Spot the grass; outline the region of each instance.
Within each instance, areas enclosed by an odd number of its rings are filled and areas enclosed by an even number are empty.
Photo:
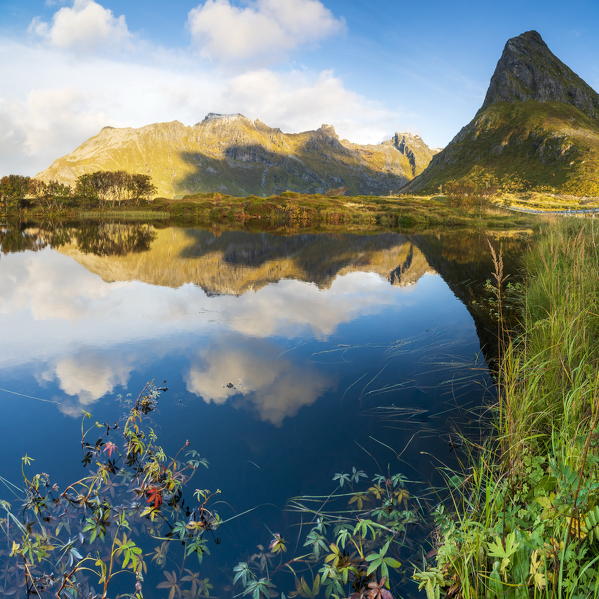
[[[165,211],[151,210],[140,210],[129,209],[125,210],[107,210],[103,211],[99,210],[94,210],[84,211],[78,214],[81,218],[94,220],[101,219],[111,219],[111,218],[123,220],[144,220],[167,219],[169,218],[169,213]]]
[[[502,194],[492,200],[498,205],[507,205],[513,208],[522,208],[546,211],[550,213],[554,211],[595,209],[599,208],[599,196],[575,196],[567,194],[562,194],[543,192],[525,192],[518,194]]]
[[[598,230],[594,221],[565,221],[551,225],[525,259],[527,281],[522,299],[520,330],[501,346],[497,378],[498,402],[494,409],[495,436],[480,448],[464,476],[452,475],[450,509],[441,506],[437,513],[436,559],[414,575],[430,599],[446,596],[467,599],[498,598],[552,598],[577,599],[599,597],[599,297],[597,279],[599,268]],[[496,294],[501,305],[504,280],[501,270],[501,258],[497,256]],[[500,338],[507,333],[499,309]]]
[[[198,194],[178,200],[158,198],[135,207],[128,205],[107,207],[103,209],[93,206],[82,207],[72,202],[58,213],[50,214],[39,207],[33,206],[21,212],[20,219],[34,221],[51,218],[66,220],[97,219],[119,219],[149,221],[159,220],[175,224],[212,225],[216,223],[222,228],[230,227],[251,229],[338,230],[368,229],[372,231],[394,229],[410,230],[437,227],[455,228],[477,226],[488,228],[505,228],[529,224],[531,218],[514,214],[491,204],[468,209],[457,205],[450,199],[439,196],[416,196],[406,195],[390,197],[374,196],[337,196],[286,192],[279,195],[266,197],[256,196],[238,197],[219,194]]]

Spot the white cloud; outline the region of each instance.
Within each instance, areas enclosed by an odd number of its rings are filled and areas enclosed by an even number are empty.
[[[20,170],[21,162],[24,157],[26,140],[26,133],[22,126],[17,120],[18,112],[13,105],[0,98],[0,174],[6,174],[6,173]],[[16,162],[17,167],[12,169],[11,165]]]
[[[31,90],[15,114],[16,125],[22,132],[23,151],[29,156],[39,156],[47,153],[49,149],[67,145],[73,149],[92,132],[96,132],[103,126],[107,119],[107,115],[98,107],[94,107],[92,98],[85,91],[74,88],[47,88]]]
[[[194,41],[203,55],[223,62],[265,59],[269,62],[280,59],[281,55],[301,45],[319,40],[342,30],[344,26],[343,21],[337,18],[318,0],[256,0],[248,6],[236,7],[228,0],[208,0],[190,11],[188,17],[188,25]]]
[[[93,0],[74,0],[72,6],[65,6],[56,11],[51,22],[46,22],[37,17],[33,19],[29,27],[30,32],[55,47],[65,49],[90,50],[106,45],[110,48],[121,45],[131,40],[131,34],[128,29],[124,15],[116,17],[111,11]]]
[[[279,127],[287,131],[297,132],[317,127],[324,123],[333,124],[341,136],[356,142],[367,143],[377,143],[392,135],[392,124],[399,116],[376,102],[369,100],[345,87],[343,81],[330,70],[314,73],[296,70],[285,73],[278,73],[264,68],[245,72],[230,79],[226,84],[223,99],[226,107],[243,106],[247,117],[264,119],[269,125]]]
[[[29,27],[35,38],[14,40],[0,37],[0,63],[2,67],[3,84],[0,90],[0,176],[11,172],[32,175],[48,167],[53,160],[71,151],[105,126],[138,127],[155,122],[178,120],[191,126],[210,112],[240,113],[291,133],[317,128],[324,123],[333,124],[341,136],[359,143],[379,143],[400,126],[404,116],[347,88],[342,80],[331,70],[316,71],[300,68],[277,70],[256,67],[257,53],[266,52],[271,57],[283,58],[286,50],[318,40],[339,30],[344,25],[318,0],[252,0],[239,9],[226,0],[208,0],[191,11],[189,21],[195,42],[208,54],[221,42],[228,57],[244,55],[253,59],[252,67],[233,71],[224,69],[217,63],[201,62],[190,49],[168,49],[131,35],[124,16],[118,16],[94,0],[71,0],[46,21],[36,19]],[[201,35],[202,27],[220,11],[216,24]],[[272,31],[272,35],[264,35],[264,28]]]

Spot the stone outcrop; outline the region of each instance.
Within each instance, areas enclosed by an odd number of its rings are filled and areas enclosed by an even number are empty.
[[[402,154],[407,158],[411,168],[412,176],[414,177],[421,173],[428,165],[433,157],[439,150],[432,149],[427,146],[420,136],[409,133],[402,133],[396,132],[391,141],[392,145]]]

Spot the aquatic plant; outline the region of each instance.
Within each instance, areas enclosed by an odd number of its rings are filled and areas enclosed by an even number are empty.
[[[201,579],[189,566],[190,559],[199,564],[208,552],[208,539],[222,522],[211,506],[212,499],[221,492],[196,488],[191,502],[186,499],[183,491],[199,468],[208,465],[185,441],[174,457],[167,456],[148,420],[148,415],[156,409],[162,389],[149,382],[132,403],[124,420],[116,423],[92,422],[90,413],[84,413],[81,426],[82,465],[90,471],[85,476],[62,487],[45,473],[28,474],[35,460],[27,455],[22,458],[23,486],[19,487],[6,483],[17,499],[13,505],[4,500],[0,504],[5,516],[0,522],[3,544],[8,550],[0,550],[4,565],[0,581],[1,596],[10,596],[20,592],[40,598],[51,597],[59,599],[123,597],[142,599],[145,576],[149,568],[160,571],[165,567],[167,556],[179,567],[164,573],[165,579],[157,588],[168,590],[168,597],[208,597],[211,586],[207,579]]]
[[[287,542],[278,534],[274,534],[268,548],[259,544],[257,553],[235,567],[234,581],[241,589],[241,594],[257,599],[278,596],[278,588],[295,587],[288,597],[316,598],[393,599],[392,589],[402,576],[401,554],[404,549],[408,528],[419,520],[418,511],[407,488],[408,480],[401,474],[375,475],[370,479],[365,472],[354,467],[350,473],[336,473],[332,480],[338,484],[329,495],[300,497],[291,500],[288,509],[302,516],[302,531],[307,524],[309,530],[298,539],[297,544],[306,549],[301,555],[287,556]]]

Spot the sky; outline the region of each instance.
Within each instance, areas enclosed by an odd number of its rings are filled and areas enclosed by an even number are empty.
[[[540,32],[552,51],[599,91],[599,0],[503,0],[402,2],[395,0],[97,0],[0,0],[0,176],[9,172],[32,175],[48,166],[54,159],[70,151],[105,126],[136,127],[154,122],[178,120],[192,126],[209,112],[240,113],[291,133],[316,128],[325,123],[333,125],[341,137],[360,143],[379,143],[397,131],[417,132],[432,148],[445,146],[481,105],[488,83],[506,40],[532,28]]]

